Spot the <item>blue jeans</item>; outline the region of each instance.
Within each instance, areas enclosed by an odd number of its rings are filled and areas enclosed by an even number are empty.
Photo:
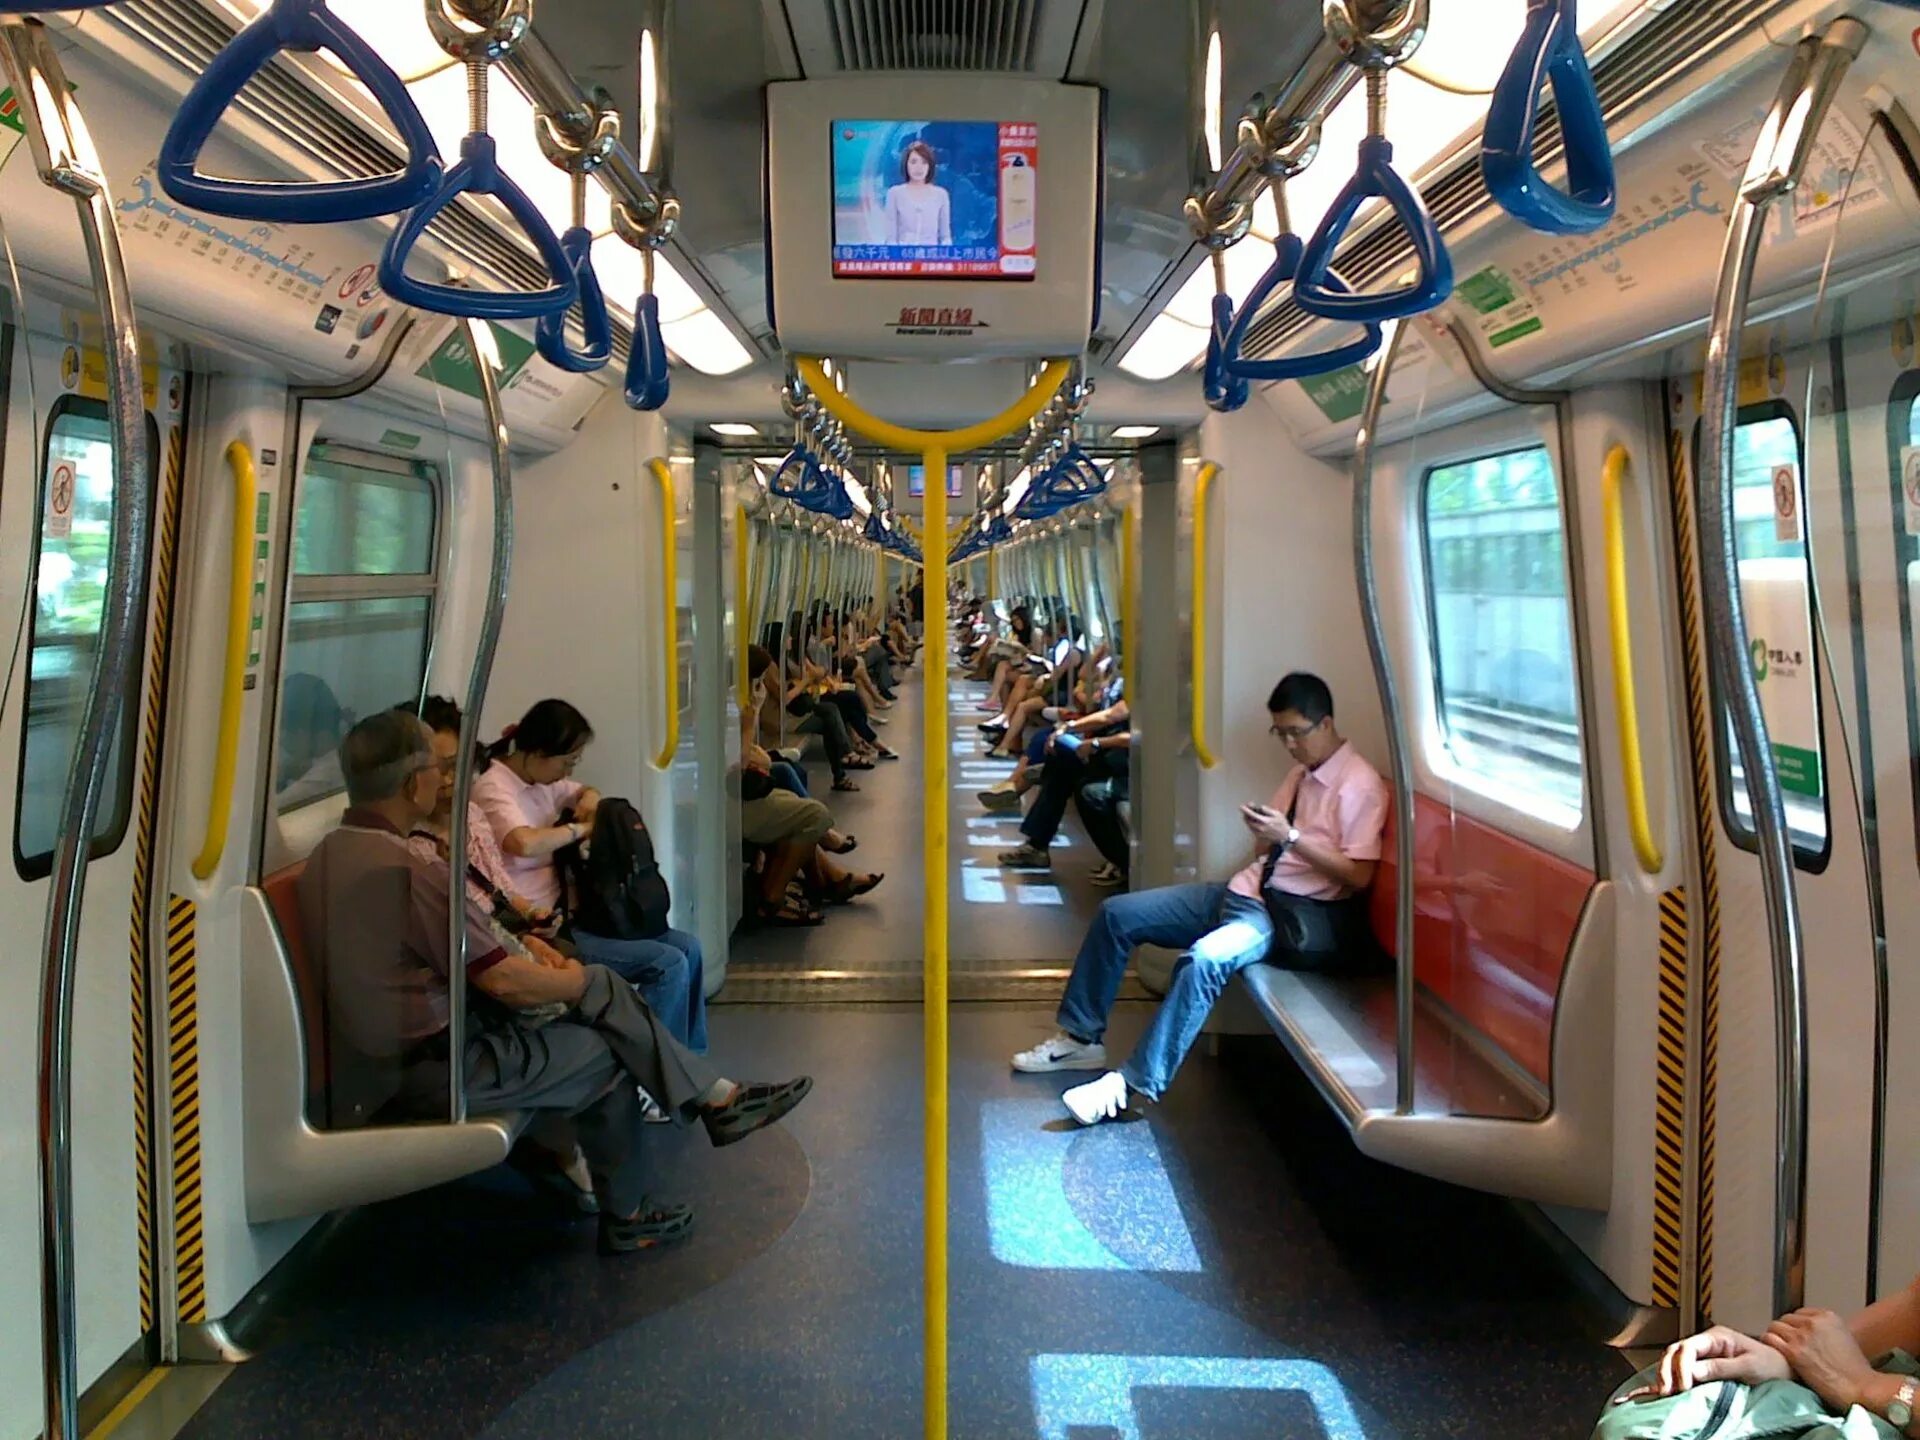
[[[769,776],[775,788],[785,790],[802,798],[810,798],[808,787],[802,770],[789,762],[781,760],[775,760],[769,770]]]
[[[1176,886],[1108,898],[1101,906],[1079,952],[1057,1018],[1062,1031],[1083,1042],[1100,1041],[1132,951],[1141,942],[1182,949],[1168,991],[1154,1019],[1121,1071],[1129,1090],[1158,1101],[1194,1043],[1213,1005],[1235,973],[1265,958],[1274,927],[1263,903],[1232,893],[1226,885],[1217,883]]]
[[[650,1008],[676,1037],[696,1054],[705,1054],[708,1047],[703,980],[703,952],[698,938],[691,934],[671,929],[651,940],[621,940],[597,936],[576,929],[571,936],[583,964],[604,966],[634,986]]]

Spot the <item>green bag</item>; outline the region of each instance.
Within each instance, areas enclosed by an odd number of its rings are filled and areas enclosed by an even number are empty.
[[[1656,1400],[1620,1402],[1620,1398],[1657,1378],[1657,1363],[1630,1379],[1615,1394],[1593,1431],[1593,1440],[1902,1440],[1899,1431],[1879,1416],[1857,1406],[1837,1417],[1815,1392],[1793,1381],[1770,1381],[1754,1387],[1731,1381],[1711,1382],[1679,1395]],[[1878,1370],[1899,1375],[1920,1375],[1920,1361],[1897,1350],[1876,1364]]]

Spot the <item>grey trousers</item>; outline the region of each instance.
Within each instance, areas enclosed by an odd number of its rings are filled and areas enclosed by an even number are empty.
[[[684,1047],[624,981],[602,966],[587,966],[588,984],[579,1004],[567,1016],[536,1028],[481,1019],[465,1045],[466,1094],[471,1113],[510,1110],[552,1111],[571,1118],[606,1211],[630,1215],[644,1200],[643,1118],[635,1085],[643,1086],[679,1124],[697,1118],[700,1100],[721,1079],[716,1069]],[[447,1089],[444,1060],[410,1065],[405,1088],[414,1113],[429,1114]]]

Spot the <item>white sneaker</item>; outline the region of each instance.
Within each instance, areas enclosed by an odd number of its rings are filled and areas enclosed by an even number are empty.
[[[1127,1107],[1128,1091],[1122,1075],[1116,1071],[1110,1071],[1093,1081],[1070,1089],[1062,1095],[1063,1103],[1082,1126],[1090,1126],[1119,1115]]]
[[[1011,1059],[1013,1068],[1024,1073],[1048,1073],[1065,1070],[1093,1070],[1105,1068],[1106,1060],[1104,1045],[1098,1042],[1083,1043],[1062,1032],[1058,1033],[1029,1050],[1017,1054]]]

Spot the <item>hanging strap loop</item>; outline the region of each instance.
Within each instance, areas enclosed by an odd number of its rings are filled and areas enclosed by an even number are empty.
[[[200,75],[177,110],[159,152],[156,177],[171,200],[211,214],[278,223],[316,224],[352,221],[399,213],[420,204],[441,182],[443,163],[433,137],[401,78],[354,30],[318,0],[278,0],[241,30]],[[271,182],[203,176],[198,169],[202,149],[239,93],[276,55],[282,52],[330,52],[372,94],[407,148],[403,168],[386,175],[331,182]]]
[[[551,365],[576,374],[598,370],[613,358],[612,318],[591,261],[593,236],[586,223],[586,187],[589,177],[610,157],[619,135],[619,114],[596,95],[590,103],[588,123],[576,128],[568,119],[542,109],[536,116],[536,140],[547,159],[569,173],[572,184],[572,226],[560,237],[560,248],[569,261],[569,271],[578,287],[584,347],[576,351],[570,347],[566,333],[567,313],[542,316],[536,326],[536,349]]]
[[[1453,292],[1453,262],[1421,194],[1393,167],[1393,147],[1387,136],[1387,82],[1389,70],[1414,56],[1426,35],[1430,0],[1324,0],[1324,26],[1350,63],[1366,71],[1369,133],[1361,140],[1357,172],[1339,194],[1305,248],[1294,283],[1294,300],[1304,312],[1322,318],[1370,325],[1421,314],[1438,306]],[[1417,273],[1410,285],[1380,294],[1359,295],[1333,278],[1333,261],[1360,209],[1375,198],[1386,202],[1405,228],[1415,250]]]
[[[658,300],[653,291],[655,255],[676,230],[681,208],[676,197],[663,196],[649,220],[636,216],[628,206],[617,199],[612,206],[613,229],[625,242],[641,251],[644,259],[643,294],[637,299],[624,394],[629,407],[646,413],[662,409],[670,394],[670,368],[659,316]]]
[[[487,132],[489,67],[509,53],[522,41],[531,23],[531,0],[494,0],[483,8],[470,8],[461,0],[428,0],[426,18],[430,32],[446,52],[465,63],[468,77],[469,132],[461,144],[461,159],[397,227],[383,251],[380,263],[381,286],[397,301],[435,313],[473,319],[533,319],[566,312],[580,296],[571,261],[543,214],[499,166],[494,138]],[[532,242],[553,285],[533,292],[492,292],[414,280],[405,271],[413,250],[433,220],[462,194],[488,196],[499,202]]]
[[[1243,381],[1273,381],[1310,378],[1366,361],[1381,347],[1384,331],[1379,323],[1364,322],[1362,336],[1344,345],[1308,354],[1257,361],[1241,358],[1251,325],[1278,286],[1296,279],[1306,247],[1296,234],[1286,233],[1275,242],[1275,261],[1251,290],[1224,341],[1225,369]],[[1326,283],[1337,293],[1351,295],[1352,291],[1339,276],[1329,271]]]
[[[1576,0],[1529,0],[1527,17],[1519,43],[1493,93],[1482,146],[1482,174],[1489,193],[1510,214],[1536,230],[1555,235],[1586,234],[1604,227],[1617,209],[1616,175],[1605,119],[1579,32]],[[1541,92],[1550,84],[1562,132],[1569,183],[1564,191],[1543,179],[1533,159]]]

